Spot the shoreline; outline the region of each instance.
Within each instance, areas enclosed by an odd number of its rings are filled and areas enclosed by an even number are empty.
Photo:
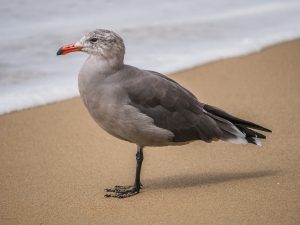
[[[235,145],[223,142],[208,144],[198,141],[185,146],[171,147],[147,148],[144,153],[145,159],[141,178],[144,187],[139,195],[124,200],[103,198],[104,189],[116,185],[129,185],[133,182],[135,167],[135,145],[114,138],[106,133],[90,118],[79,97],[72,99],[7,114],[0,116],[0,200],[1,204],[0,217],[0,224],[6,225],[31,224],[87,224],[91,225],[102,224],[132,224],[225,224],[237,225],[244,224],[288,224],[295,225],[300,223],[300,153],[299,149],[300,117],[300,62],[300,39],[270,47],[260,52],[244,56],[220,60],[170,75],[170,77],[195,94],[201,102],[219,107],[237,116],[254,122],[271,129],[273,133],[267,135],[262,147],[251,145]]]
[[[208,65],[216,63],[221,62],[224,60],[228,60],[237,58],[250,56],[254,54],[258,54],[271,48],[284,44],[294,42],[296,42],[300,40],[300,38],[291,38],[291,40],[288,40],[277,42],[274,44],[269,44],[258,50],[254,50],[247,53],[239,54],[219,59],[211,60],[207,62],[204,62],[194,66],[188,68],[182,69],[180,69],[174,72],[168,73],[162,73],[172,78],[172,76],[176,76],[177,74],[181,74],[188,71],[191,71],[199,67],[208,66]],[[22,109],[17,109],[7,112],[0,114],[0,117],[4,115],[8,115],[17,112],[23,112],[21,111],[37,108],[46,106],[62,102],[71,100],[80,97],[79,95],[76,96],[63,99],[51,101],[47,103],[29,107],[26,107]]]

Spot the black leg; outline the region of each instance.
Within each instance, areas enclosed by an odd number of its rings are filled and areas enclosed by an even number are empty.
[[[138,193],[140,191],[141,187],[140,177],[142,164],[144,158],[143,153],[143,148],[138,146],[137,148],[136,159],[137,164],[136,165],[136,173],[134,187],[136,187]]]
[[[136,170],[135,181],[133,186],[115,186],[114,188],[110,189],[105,189],[106,192],[109,192],[109,194],[106,194],[105,197],[109,197],[124,198],[129,197],[135,195],[139,193],[142,186],[140,179],[141,170],[143,159],[143,147],[137,146],[136,161]]]

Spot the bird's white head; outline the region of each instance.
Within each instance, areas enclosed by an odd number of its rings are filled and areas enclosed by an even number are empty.
[[[114,32],[108,30],[102,29],[98,29],[88,33],[79,40],[78,42],[62,46],[57,52],[57,55],[64,55],[73,52],[80,51],[85,52],[91,55],[99,56],[107,60],[116,59],[120,60],[123,63],[125,52],[125,48],[123,40],[119,35]]]

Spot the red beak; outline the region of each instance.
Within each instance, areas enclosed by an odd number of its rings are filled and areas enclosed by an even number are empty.
[[[83,48],[81,47],[75,46],[75,43],[71,43],[73,44],[69,44],[62,47],[57,51],[57,55],[64,55],[72,52],[79,51]]]

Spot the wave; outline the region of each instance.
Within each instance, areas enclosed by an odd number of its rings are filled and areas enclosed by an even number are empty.
[[[215,2],[206,0],[176,1],[167,0],[163,1],[154,0],[142,2],[135,0],[124,1],[118,0],[113,2],[105,1],[74,2],[70,0],[56,0],[45,3],[35,0],[29,0],[25,6],[19,6],[18,0],[11,0],[0,9],[1,38],[0,47],[0,114],[55,102],[78,96],[77,83],[77,74],[86,56],[82,54],[71,54],[65,57],[56,57],[55,53],[61,45],[78,40],[85,32],[98,28],[112,29],[120,34],[124,39],[127,48],[126,57],[126,63],[145,69],[156,70],[167,74],[212,61],[234,56],[252,53],[274,44],[281,42],[295,39],[300,37],[300,1],[252,0],[245,1],[223,0]]]

